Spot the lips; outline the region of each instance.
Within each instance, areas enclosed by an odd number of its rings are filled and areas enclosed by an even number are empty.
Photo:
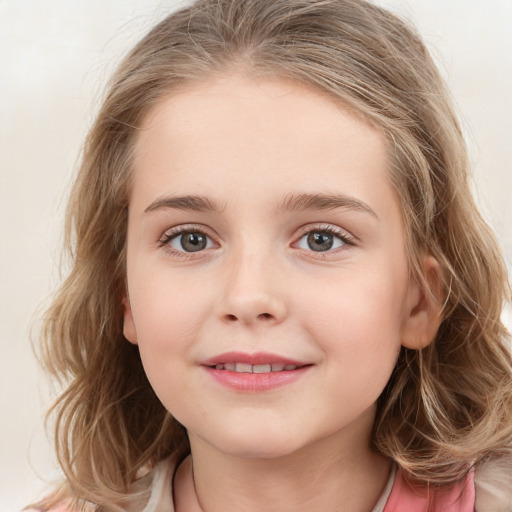
[[[270,353],[262,352],[250,354],[239,352],[229,352],[218,355],[201,363],[206,366],[214,367],[219,370],[235,371],[242,373],[261,373],[286,371],[290,371],[308,364],[300,361],[294,360]]]
[[[239,352],[228,352],[204,361],[202,365],[210,376],[223,385],[238,391],[253,392],[258,392],[271,390],[293,382],[305,374],[312,364],[294,360],[268,353],[247,354]]]
[[[274,372],[291,371],[297,369],[299,366],[291,364],[277,363],[271,363],[254,365],[238,362],[232,362],[228,363],[219,363],[215,365],[215,369],[235,372],[240,373],[265,373]]]

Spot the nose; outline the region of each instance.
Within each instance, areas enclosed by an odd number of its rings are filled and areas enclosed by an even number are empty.
[[[275,325],[281,323],[287,315],[287,309],[285,297],[284,283],[270,257],[265,258],[255,254],[235,257],[226,270],[226,277],[219,309],[219,316],[224,323],[238,323],[244,325]]]

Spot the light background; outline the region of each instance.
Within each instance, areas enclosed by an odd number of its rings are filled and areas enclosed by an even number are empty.
[[[43,412],[48,403],[49,393],[30,348],[30,326],[37,328],[41,306],[60,280],[58,267],[61,241],[63,209],[83,138],[96,110],[104,82],[119,59],[155,22],[163,17],[177,2],[158,0],[0,0],[0,267],[1,271],[0,314],[0,512],[19,510],[43,488],[43,482],[58,475],[43,427]],[[389,0],[380,2],[415,21],[433,51],[451,87],[463,119],[475,168],[477,194],[486,216],[497,232],[510,266],[512,255],[512,172],[511,165],[512,125],[512,0]],[[505,314],[510,323],[510,311]]]

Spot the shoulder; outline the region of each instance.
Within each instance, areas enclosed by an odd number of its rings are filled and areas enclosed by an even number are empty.
[[[116,504],[125,512],[158,512],[162,510],[173,512],[172,491],[172,483],[175,470],[177,466],[177,462],[172,456],[159,462],[153,467],[147,467],[140,471],[137,479],[132,485],[124,502]],[[76,500],[72,499],[64,487],[58,490],[36,504],[24,509],[23,512],[95,512],[99,507],[92,503],[78,500],[79,504],[75,506]]]
[[[23,510],[22,512],[93,512],[94,508],[86,505],[85,508],[80,508],[78,509],[71,504],[73,500],[60,491],[56,491],[40,501],[40,502],[33,504]]]
[[[476,502],[475,506],[476,512],[512,512],[512,459],[499,459],[480,465],[475,471],[475,480]]]
[[[53,506],[50,506],[50,508],[32,508],[24,509],[23,512],[94,512],[96,508],[95,506],[86,506],[86,508],[82,508],[78,509],[70,505],[70,501],[64,500]]]
[[[157,512],[163,510],[170,512],[174,511],[172,493],[172,488],[175,472],[179,463],[173,456],[172,456],[157,463],[151,472],[151,481],[149,497],[144,508],[139,510],[143,510],[143,512]]]
[[[470,472],[464,480],[449,488],[435,489],[421,486],[411,485],[404,476],[401,470],[398,470],[392,491],[386,504],[384,512],[409,512],[429,510],[448,512],[512,512],[512,460],[502,459],[479,465],[475,470]]]
[[[76,512],[71,508],[70,508],[66,502],[62,502],[55,506],[45,510],[43,509],[38,509],[32,508],[28,509],[24,509],[23,512]]]
[[[172,487],[174,475],[177,465],[174,455],[162,460],[151,468],[146,468],[146,471],[141,471],[138,478],[130,488],[129,499],[119,504],[120,508],[125,512],[159,512],[163,511],[170,512],[174,512]],[[75,512],[65,510],[61,512]]]
[[[473,473],[470,473],[467,478],[453,486],[446,488],[436,488],[420,483],[414,483],[408,480],[399,467],[391,493],[384,509],[384,512],[422,512],[429,510],[447,512],[475,512],[475,490],[473,482]]]

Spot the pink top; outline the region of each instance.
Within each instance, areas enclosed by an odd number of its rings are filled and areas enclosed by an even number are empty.
[[[412,487],[404,480],[402,472],[398,469],[392,490],[384,508],[384,512],[475,512],[475,495],[474,475],[471,471],[465,480],[448,489],[430,489],[427,487]]]

